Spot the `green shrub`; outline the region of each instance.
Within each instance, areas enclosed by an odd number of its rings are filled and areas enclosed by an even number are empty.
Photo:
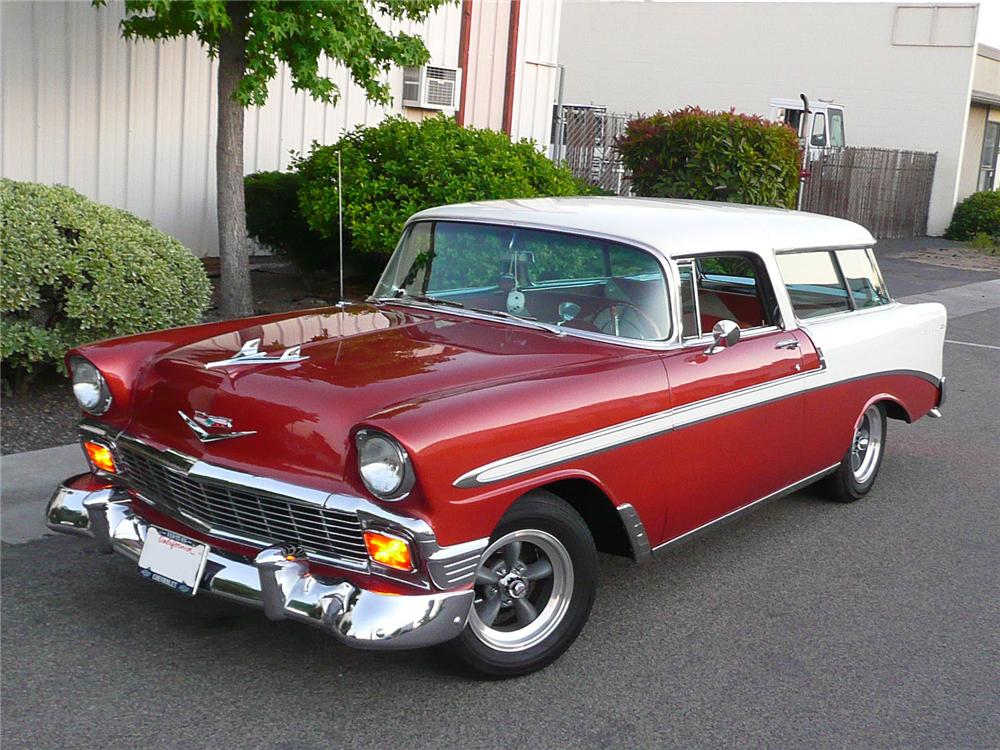
[[[305,272],[335,270],[338,254],[336,243],[322,237],[311,229],[299,209],[298,193],[303,179],[298,173],[270,171],[248,175],[244,178],[248,235],[272,247],[285,256],[297,267]]]
[[[1000,254],[1000,235],[992,236],[985,232],[978,232],[969,239],[969,245],[974,248],[985,251],[987,254],[994,255]]]
[[[373,127],[360,127],[346,134],[337,144],[322,146],[314,144],[310,155],[295,162],[303,181],[299,193],[301,210],[312,229],[331,239],[337,235],[337,151],[341,149],[344,185],[344,224],[355,254],[387,254],[394,248],[406,219],[417,211],[443,204],[475,200],[580,194],[580,188],[569,171],[555,165],[527,140],[512,143],[507,135],[493,131],[459,127],[453,119],[441,116],[413,122],[400,117],[390,118]]]
[[[794,207],[798,191],[801,156],[797,135],[789,127],[757,117],[727,112],[707,112],[697,108],[687,108],[666,114],[661,112],[631,120],[618,144],[625,165],[630,172],[634,193],[644,196],[716,200],[761,205]]]
[[[1000,235],[1000,190],[976,192],[959,203],[954,210],[951,222],[945,234],[946,238],[958,241],[965,241],[970,239],[979,232],[992,236]]]
[[[33,374],[40,367],[54,364],[62,370],[65,350],[82,343],[133,333],[199,322],[211,299],[211,286],[200,261],[178,242],[146,222],[122,210],[98,204],[65,186],[49,186],[5,179],[0,182],[0,203],[3,207],[0,234],[3,272],[0,287],[0,353],[6,376],[14,380]]]

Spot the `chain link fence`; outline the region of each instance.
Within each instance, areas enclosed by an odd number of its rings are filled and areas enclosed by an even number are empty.
[[[567,166],[577,178],[616,195],[630,195],[630,189],[620,155],[616,147],[617,140],[624,132],[628,116],[609,112],[600,107],[572,106],[562,106],[562,123],[557,117],[554,127],[556,137],[551,152],[554,160]]]

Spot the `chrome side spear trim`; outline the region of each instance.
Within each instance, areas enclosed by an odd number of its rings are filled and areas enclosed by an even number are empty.
[[[205,369],[237,365],[282,364],[298,363],[309,358],[301,354],[301,346],[297,345],[287,348],[279,355],[269,355],[265,352],[259,352],[261,340],[258,338],[247,341],[235,355],[227,359],[211,362],[205,364]]]

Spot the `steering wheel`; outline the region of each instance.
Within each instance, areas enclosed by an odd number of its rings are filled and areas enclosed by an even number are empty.
[[[621,300],[613,300],[603,305],[588,317],[591,323],[600,331],[606,334],[644,340],[654,340],[662,338],[658,325],[649,315],[633,303]]]

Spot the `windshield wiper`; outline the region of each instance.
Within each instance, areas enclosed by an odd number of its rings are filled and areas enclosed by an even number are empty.
[[[519,321],[537,329],[542,330],[559,335],[565,335],[562,330],[540,321],[536,318],[522,317],[500,310],[479,308],[466,308],[472,311],[477,312],[509,320]]]
[[[427,304],[445,306],[457,308],[465,308],[464,304],[460,302],[424,295],[407,293],[401,290],[399,292],[387,298],[379,298],[383,300],[391,300],[395,299],[404,300],[410,300]]]

